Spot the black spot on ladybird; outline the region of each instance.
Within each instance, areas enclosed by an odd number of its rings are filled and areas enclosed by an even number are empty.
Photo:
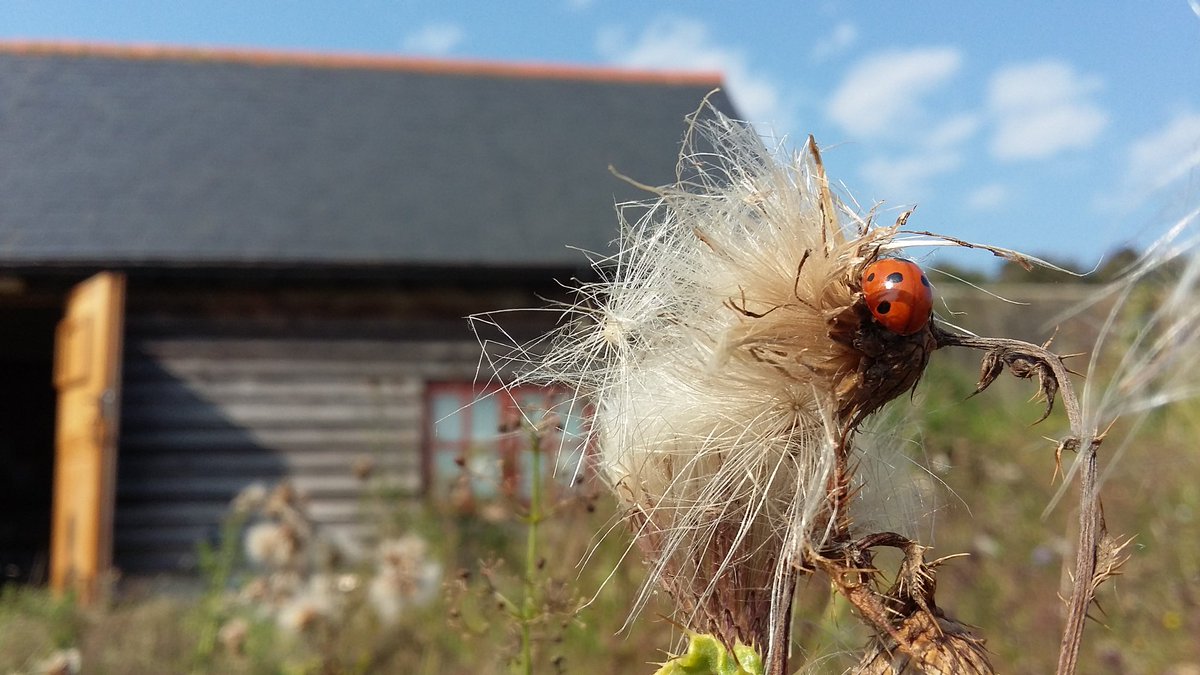
[[[921,281],[922,285],[926,287],[930,287],[930,283],[925,275],[921,275]]]
[[[868,275],[866,281],[871,282],[875,280],[876,275],[873,271],[872,273]]]
[[[903,274],[899,272],[893,272],[887,276],[886,281],[895,284],[900,284],[903,280]]]
[[[890,301],[883,301],[876,306],[876,312],[879,314],[887,314],[890,310]]]

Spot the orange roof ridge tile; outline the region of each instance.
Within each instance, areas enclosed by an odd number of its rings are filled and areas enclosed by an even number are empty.
[[[240,63],[262,66],[296,66],[316,68],[376,70],[391,70],[417,73],[533,79],[549,79],[677,85],[701,85],[720,86],[723,81],[722,73],[709,71],[657,70],[638,70],[607,66],[529,62],[513,62],[357,53],[334,53],[242,48],[186,46],[147,43],[129,44],[66,41],[0,40],[0,54],[91,57],[136,60],[165,60]]]

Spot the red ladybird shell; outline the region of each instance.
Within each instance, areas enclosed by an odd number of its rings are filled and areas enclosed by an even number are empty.
[[[927,278],[919,266],[910,261],[892,258],[882,258],[868,265],[863,271],[861,285],[869,309],[876,320],[891,332],[901,335],[910,335],[919,331],[928,323],[932,310],[932,289]]]

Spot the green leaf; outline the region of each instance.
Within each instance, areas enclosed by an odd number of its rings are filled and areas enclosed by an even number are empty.
[[[761,657],[754,648],[740,643],[730,650],[716,637],[705,634],[691,634],[687,651],[667,661],[654,675],[763,675],[764,669]]]

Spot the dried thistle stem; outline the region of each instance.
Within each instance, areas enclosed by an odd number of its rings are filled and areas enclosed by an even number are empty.
[[[1098,436],[1090,439],[1080,460],[1083,464],[1080,473],[1080,531],[1078,539],[1076,565],[1071,596],[1068,605],[1068,614],[1060,646],[1059,658],[1056,672],[1060,675],[1069,675],[1075,672],[1088,608],[1094,599],[1095,586],[1092,581],[1096,571],[1096,562],[1099,551],[1099,542],[1107,535],[1098,493],[1097,451],[1102,439]]]
[[[1059,460],[1064,449],[1077,449],[1081,452],[1079,476],[1080,492],[1079,502],[1080,522],[1075,570],[1056,672],[1060,675],[1069,675],[1075,672],[1088,608],[1094,600],[1096,563],[1106,531],[1099,494],[1097,453],[1104,437],[1103,433],[1090,432],[1084,428],[1083,414],[1062,357],[1048,350],[1046,345],[1040,346],[1018,340],[982,337],[948,332],[935,326],[934,333],[937,347],[962,346],[986,351],[977,392],[984,390],[996,379],[1005,365],[1016,377],[1027,378],[1038,377],[1041,393],[1047,400],[1046,418],[1051,410],[1056,393],[1062,397],[1072,435],[1061,440],[1058,448]]]

